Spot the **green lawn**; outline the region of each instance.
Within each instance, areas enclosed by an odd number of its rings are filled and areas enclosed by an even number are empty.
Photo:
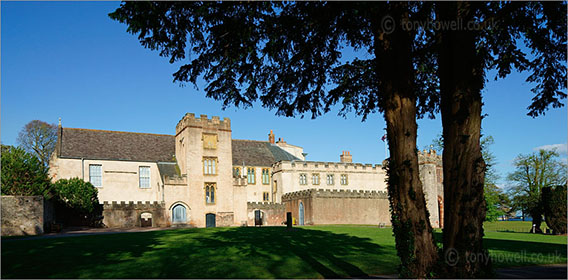
[[[395,274],[398,262],[391,229],[360,226],[313,226],[288,231],[283,227],[241,228],[182,229],[137,233],[130,233],[28,240],[6,240],[2,242],[2,278],[323,278],[358,277],[376,274]],[[493,258],[496,267],[503,267],[550,263],[566,263],[566,236],[550,236],[519,233],[487,232],[485,242]],[[436,232],[436,239],[441,242],[441,233]]]
[[[498,221],[494,222],[484,222],[484,230],[488,232],[490,231],[497,232],[517,232],[528,233],[531,229],[532,225],[532,221]],[[541,229],[545,232],[548,227],[544,221],[543,221],[541,225]]]

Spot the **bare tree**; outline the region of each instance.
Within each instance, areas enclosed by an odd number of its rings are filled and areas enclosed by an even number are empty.
[[[48,166],[51,153],[54,151],[57,140],[57,127],[55,124],[51,124],[38,120],[33,120],[26,124],[19,133],[17,141],[19,146],[28,152],[37,156],[40,161],[44,166]]]

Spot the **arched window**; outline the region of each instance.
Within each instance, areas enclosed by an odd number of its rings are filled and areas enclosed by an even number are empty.
[[[216,187],[215,183],[206,183],[205,186],[205,200],[207,204],[214,204],[215,202],[215,193]]]

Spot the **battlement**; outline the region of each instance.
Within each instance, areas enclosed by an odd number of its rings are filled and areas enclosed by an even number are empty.
[[[418,154],[419,164],[435,164],[441,166],[442,166],[442,156],[437,154],[435,150],[425,150],[421,151],[418,151]]]
[[[351,190],[323,189],[308,189],[284,194],[282,197],[282,201],[287,201],[300,198],[312,197],[313,198],[349,198],[372,199],[388,199],[387,193],[382,191],[355,190]]]
[[[103,205],[103,209],[110,210],[149,210],[162,209],[166,207],[164,202],[153,201],[153,202],[147,201],[141,202],[143,201],[137,201],[136,203],[133,201],[129,201],[128,203],[124,201],[116,202],[118,201],[112,201],[110,204],[108,201],[104,201]]]
[[[194,113],[186,113],[182,119],[178,123],[176,126],[176,134],[180,133],[184,129],[187,127],[192,127],[213,129],[226,130],[230,130],[231,128],[230,119],[225,117],[222,121],[219,116],[212,116],[211,119],[208,119],[207,115],[200,115],[200,117],[196,118]]]
[[[268,202],[247,202],[247,209],[250,210],[248,211],[256,209],[265,210],[271,209],[282,210],[286,209],[284,204]]]
[[[304,170],[308,169],[313,170],[317,170],[322,172],[329,171],[367,171],[370,173],[383,172],[382,165],[378,164],[372,165],[374,164],[351,163],[333,162],[306,161],[281,161],[273,164],[274,171],[285,169]]]

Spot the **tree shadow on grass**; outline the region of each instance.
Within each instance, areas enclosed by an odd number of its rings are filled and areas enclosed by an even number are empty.
[[[528,240],[515,240],[484,237],[483,243],[485,248],[489,250],[492,263],[496,268],[522,266],[562,263],[566,263],[567,257],[567,244],[561,244],[552,243],[529,240],[532,238],[541,238],[544,236],[538,235],[534,235],[526,233],[511,233],[523,239],[525,238]],[[435,232],[434,236],[440,248],[443,241],[443,236],[441,232]]]
[[[272,227],[254,228],[187,229],[148,232],[16,241],[2,243],[2,278],[322,278],[365,277],[377,267],[396,267],[396,252],[389,246],[379,246],[369,239],[319,230],[296,228],[292,231],[288,231],[283,227]]]
[[[387,254],[382,247],[374,243],[370,239],[352,236],[345,234],[339,234],[326,231],[294,228],[291,232],[282,227],[266,227],[261,229],[257,228],[236,228],[216,233],[214,239],[198,239],[206,246],[214,246],[210,242],[216,243],[220,240],[245,252],[255,252],[257,257],[260,251],[268,256],[277,256],[284,259],[297,257],[312,270],[321,276],[328,278],[355,277],[364,277],[369,275],[357,265],[357,256],[376,258],[380,262],[378,257],[382,254]],[[286,276],[292,277],[302,277],[302,271],[297,271],[297,275],[291,273]],[[281,277],[280,273],[273,271],[272,277]],[[293,272],[293,268],[286,268],[289,272]]]

